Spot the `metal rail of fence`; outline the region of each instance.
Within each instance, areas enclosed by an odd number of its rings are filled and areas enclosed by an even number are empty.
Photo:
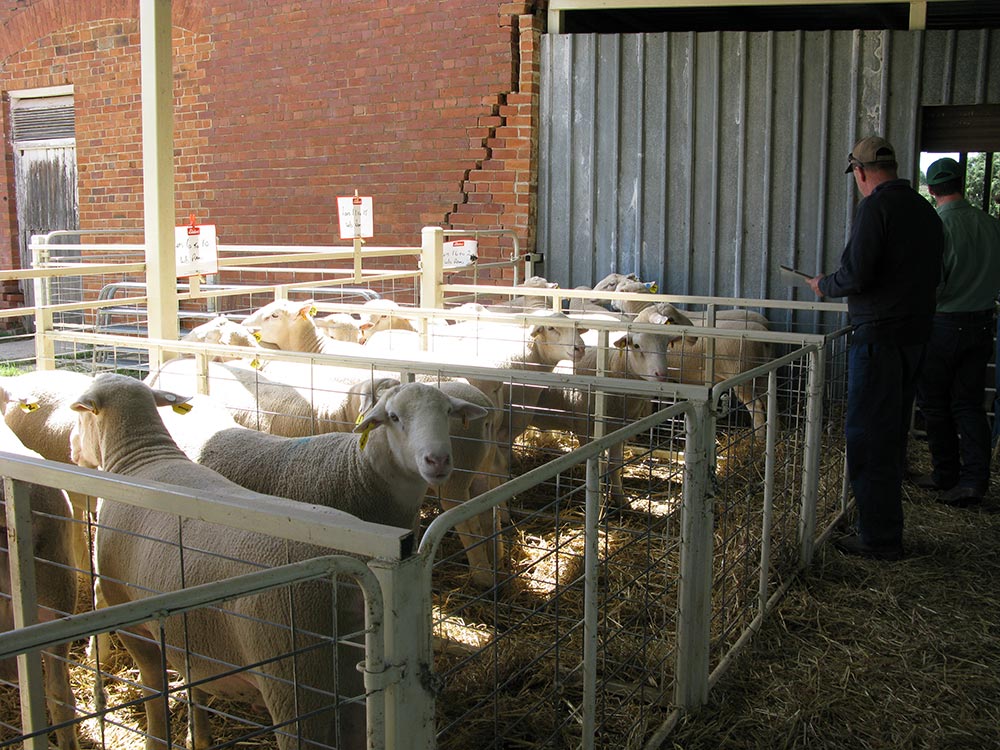
[[[12,604],[18,620],[28,625],[0,635],[0,658],[19,656],[21,698],[25,703],[22,729],[26,746],[47,748],[47,733],[55,728],[46,721],[39,649],[149,621],[160,622],[173,615],[308,580],[349,576],[363,591],[365,603],[365,648],[364,665],[370,748],[385,747],[385,732],[400,736],[390,721],[401,721],[399,709],[387,712],[384,704],[394,691],[406,689],[406,679],[415,680],[421,669],[396,645],[401,636],[390,631],[421,617],[409,599],[398,597],[398,590],[406,585],[393,580],[413,552],[412,531],[363,522],[338,510],[274,498],[251,507],[228,500],[224,494],[138,480],[0,452],[0,476],[4,477],[11,557],[17,561],[21,576],[12,581]],[[28,483],[60,488],[183,517],[200,519],[224,527],[253,531],[266,528],[272,536],[363,556],[335,555],[251,573],[217,582],[151,596],[143,600],[36,624],[37,589]],[[398,608],[399,620],[386,623],[384,612]],[[95,718],[95,714],[83,714],[78,721]],[[171,694],[185,690],[172,687]],[[101,709],[102,716],[114,708]]]
[[[611,445],[641,434],[648,436],[623,467],[634,475],[647,471],[649,486],[673,504],[681,485],[683,499],[663,520],[668,557],[675,557],[683,592],[667,586],[683,617],[668,616],[677,647],[661,641],[660,675],[649,679],[658,685],[657,710],[640,712],[654,727],[648,746],[665,736],[681,711],[701,705],[711,686],[771,609],[846,505],[842,451],[827,446],[843,389],[844,330],[823,334],[774,331],[752,332],[678,326],[678,332],[759,341],[785,348],[785,355],[720,384],[684,385],[492,369],[424,361],[419,357],[364,357],[268,352],[262,356],[311,364],[352,364],[369,371],[394,370],[406,377],[429,372],[442,376],[469,376],[550,387],[576,387],[602,393],[629,393],[658,402],[677,403],[636,424],[613,430],[610,434],[534,470],[431,521],[421,554],[391,574],[385,596],[426,613],[395,636],[395,653],[428,671],[433,661],[430,649],[446,616],[427,614],[436,594],[432,586],[447,568],[437,556],[442,533],[455,545],[454,525],[484,512],[492,512],[533,483],[555,482],[557,494],[584,498],[582,579],[587,608],[567,637],[587,632],[582,667],[553,673],[553,686],[580,680],[582,698],[567,719],[588,728],[583,737],[604,738],[626,719],[607,705],[651,690],[637,679],[595,678],[595,660],[607,659],[608,636],[595,602],[608,595],[597,586],[606,565],[594,551],[616,535],[642,540],[650,536],[611,519],[645,515],[607,507],[602,489],[611,470],[598,458]],[[227,347],[46,328],[43,310],[37,366],[65,364],[54,352],[57,341],[71,346],[71,352],[102,345],[114,350],[134,347],[194,353],[204,371],[210,356],[232,351]],[[398,686],[395,693],[414,707],[413,718],[402,718],[401,704],[387,705],[387,732],[410,732],[435,722],[433,699],[427,704],[425,692],[435,684],[424,670],[421,679]],[[746,428],[730,394],[743,382],[766,380],[762,403],[768,414],[766,436]],[[481,541],[493,545],[526,527],[529,518],[572,525],[559,499],[554,510],[519,510],[496,537]],[[494,316],[419,307],[405,310],[416,319],[454,318],[488,320]],[[501,612],[502,588],[489,592],[447,595],[472,609],[487,596]],[[732,467],[753,463],[759,453],[764,462],[750,492]],[[567,290],[539,290],[486,287],[489,293],[555,297]],[[725,556],[736,541],[746,545],[738,561],[756,551],[757,563],[733,565]],[[581,326],[581,320],[556,321],[527,314],[513,317],[517,322]],[[669,479],[655,478],[650,467],[658,461],[672,463]],[[445,291],[466,292],[462,285],[443,286],[439,282],[429,296],[442,299]],[[610,331],[623,328],[621,323],[590,321],[585,326]],[[449,676],[462,674],[476,658],[444,669]],[[278,284],[264,292],[278,298],[296,286]],[[714,467],[703,481],[689,477],[703,465]],[[721,523],[726,537],[714,539],[712,518]],[[583,480],[571,476],[571,466],[587,465]],[[329,309],[358,310],[357,306],[323,303]],[[683,416],[685,426],[659,430]],[[747,518],[729,521],[738,505]],[[454,739],[440,735],[437,743],[447,748]],[[733,301],[717,299],[705,304],[729,305]],[[827,526],[817,536],[817,517]],[[446,726],[462,726],[451,717]]]

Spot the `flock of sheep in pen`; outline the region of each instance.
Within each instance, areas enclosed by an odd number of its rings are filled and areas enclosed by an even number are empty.
[[[414,529],[429,487],[435,487],[445,509],[470,498],[509,475],[509,446],[530,426],[573,433],[582,444],[592,437],[592,393],[579,388],[529,388],[511,380],[419,378],[400,384],[397,373],[274,360],[261,366],[251,354],[257,346],[302,352],[415,357],[421,341],[403,309],[379,300],[364,324],[345,313],[317,319],[311,302],[276,301],[236,324],[221,317],[198,328],[187,338],[243,347],[231,358],[218,357],[208,365],[209,396],[195,395],[200,371],[193,357],[176,357],[153,369],[144,381],[121,374],[88,375],[59,369],[0,378],[0,450],[101,469],[130,477],[216,491],[251,504],[268,495],[329,506],[367,521]],[[322,658],[300,660],[293,675],[286,660],[272,658],[292,649],[286,627],[293,617],[299,633],[354,632],[364,627],[359,594],[301,587],[293,595],[265,594],[234,603],[235,619],[207,609],[182,633],[179,617],[166,620],[164,654],[156,635],[139,628],[119,634],[146,686],[163,688],[163,661],[197,684],[195,699],[210,694],[265,707],[275,725],[296,727],[305,742],[342,747],[365,746],[364,703],[340,709],[335,722],[323,710],[331,692],[355,696],[364,694],[357,653],[337,659],[340,675],[330,675]],[[515,314],[509,323],[464,321],[436,330],[426,361],[473,364],[508,370],[597,372],[597,347],[584,327],[588,318],[664,326],[663,333],[623,331],[611,334],[605,373],[610,377],[703,383],[706,363],[703,338],[678,334],[670,325],[699,325],[699,316],[664,303],[624,304],[616,311],[577,301],[567,314],[542,309],[531,296],[493,307],[465,306],[466,311],[545,314],[550,321],[524,328]],[[226,530],[193,519],[183,525],[183,546],[206,552],[184,559],[184,582],[178,579],[179,528],[175,517],[107,501],[98,508],[93,552],[100,582],[99,601],[110,605],[248,572],[250,566],[275,566],[328,553],[311,545],[282,543],[264,534]],[[92,569],[85,525],[65,522],[97,508],[93,499],[36,486],[31,491],[37,556],[39,563],[39,616],[42,621],[75,611],[79,571]],[[505,564],[491,516],[458,527],[474,585],[492,586]],[[46,690],[52,723],[68,722],[56,737],[62,750],[80,747],[72,724],[75,708],[66,660],[46,658]],[[740,339],[717,340],[713,376],[719,381],[771,359],[767,344]],[[631,421],[650,411],[650,399],[619,397],[606,401],[607,416]],[[716,327],[766,330],[768,321],[752,311],[728,310],[718,312]],[[210,722],[195,700],[191,724],[196,748],[211,745]],[[167,738],[165,713],[153,702],[147,703],[147,737]],[[751,411],[756,428],[764,424],[759,395],[750,384],[735,394]],[[646,284],[614,274],[594,289],[648,292]],[[298,746],[292,729],[276,733],[281,749]],[[260,665],[252,677],[224,666]],[[622,500],[621,478],[612,480],[612,500]],[[7,595],[2,627],[13,627]],[[580,322],[575,326],[555,325],[569,317]],[[317,688],[299,693],[294,684]],[[52,650],[65,658],[67,646]],[[527,285],[546,285],[535,277]]]

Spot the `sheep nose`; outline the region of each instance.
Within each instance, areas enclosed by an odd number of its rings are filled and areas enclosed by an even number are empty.
[[[424,458],[425,462],[434,474],[442,474],[450,470],[451,464],[451,456],[447,454],[442,455],[428,454]]]

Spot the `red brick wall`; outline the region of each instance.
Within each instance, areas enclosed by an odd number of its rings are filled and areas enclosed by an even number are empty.
[[[516,229],[524,250],[533,242],[538,65],[536,53],[541,22],[531,3],[452,0],[447,3],[399,2],[395,0],[303,0],[257,4],[248,0],[174,0],[175,139],[178,222],[195,212],[200,221],[217,223],[222,242],[339,244],[335,197],[358,192],[375,197],[376,245],[417,244],[422,225]],[[137,226],[142,219],[142,182],[138,4],[132,0],[23,0],[0,9],[0,89],[4,91],[73,84],[76,103],[80,217],[82,227]],[[17,262],[10,134],[4,117],[5,168],[0,186],[0,264]]]

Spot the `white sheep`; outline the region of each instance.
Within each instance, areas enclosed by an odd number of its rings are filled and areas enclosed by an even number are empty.
[[[160,414],[170,434],[189,458],[213,469],[244,487],[268,494],[338,508],[366,520],[407,528],[415,526],[418,509],[429,484],[440,485],[452,475],[453,461],[449,435],[450,417],[460,421],[482,420],[488,413],[486,408],[446,394],[445,389],[417,382],[386,389],[371,410],[385,411],[389,421],[385,429],[372,430],[367,438],[348,432],[333,432],[302,438],[291,438],[263,433],[237,425],[223,408],[211,408],[206,397],[192,399],[193,409],[182,415],[166,409]],[[367,412],[363,424],[375,424]]]
[[[650,291],[646,288],[644,283],[639,281],[637,276],[633,273],[626,274],[616,273],[611,273],[606,276],[593,287],[593,291],[620,291],[619,286],[632,282],[638,283],[643,285],[645,291]]]
[[[373,335],[379,331],[390,330],[417,331],[416,322],[404,314],[402,306],[392,300],[386,299],[367,300],[363,305],[367,310],[362,315],[363,319],[360,324],[360,340],[363,344]]]
[[[531,295],[517,295],[504,302],[487,306],[487,310],[491,313],[532,313],[549,307],[549,302],[546,297]],[[552,289],[560,287],[557,282],[550,282],[539,276],[533,276],[512,288],[527,288]]]
[[[608,333],[612,345],[607,352],[604,373],[607,377],[656,381],[667,381],[670,373],[668,359],[669,350],[681,337],[677,334],[627,330]],[[550,388],[543,391],[533,409],[531,424],[540,430],[557,430],[570,432],[577,436],[580,445],[586,444],[592,437],[596,395],[591,389],[563,388]],[[646,396],[630,396],[608,393],[605,397],[604,414],[619,426],[650,414],[652,410],[651,400]],[[590,376],[597,376],[597,361],[600,351],[597,346],[587,346],[585,353],[574,363],[566,362],[559,365],[560,371]],[[612,500],[619,505],[625,502],[620,470],[623,460],[623,446],[619,444],[609,449]],[[673,318],[656,321],[663,324],[690,325],[690,321],[678,312]]]
[[[472,321],[439,329],[430,340],[427,361],[458,364],[470,364],[497,369],[550,372],[561,360],[575,360],[582,356],[585,348],[578,329],[545,323],[525,327],[518,324],[479,323]],[[486,477],[474,479],[477,494],[507,477],[509,473],[509,448],[514,438],[526,429],[532,416],[532,409],[544,388],[514,382],[504,383],[502,388],[497,388],[497,381],[482,377],[469,376],[467,381],[487,394],[494,393],[494,408],[506,417],[497,420],[493,441],[497,445]],[[419,351],[420,341],[416,333],[400,331],[383,331],[370,338],[366,346],[376,349],[383,348],[394,353]],[[568,321],[567,315],[548,311],[545,316],[554,322]],[[509,405],[517,405],[522,408],[511,409]]]
[[[299,436],[352,429],[364,398],[398,383],[382,372],[358,382],[364,371],[352,368],[274,361],[261,370],[245,368],[209,368],[211,393],[233,411],[236,419],[243,425],[278,435]],[[463,420],[453,420],[451,435],[455,446],[455,472],[439,489],[441,506],[445,509],[469,499],[471,483],[476,474],[492,467],[494,452],[492,440],[496,420]],[[474,581],[485,586],[492,582],[492,570],[502,563],[494,558],[494,545],[481,542],[491,534],[487,517],[465,521],[458,530],[466,548]],[[271,313],[259,321],[269,340],[290,346],[303,339],[291,329],[307,326],[302,318],[309,313],[292,306],[271,303]],[[196,365],[168,362],[146,380],[151,384],[177,392],[196,391]],[[495,382],[480,383],[490,400],[479,389],[459,382],[443,382],[442,390],[489,408],[500,399],[495,396],[500,384]]]
[[[349,432],[354,428],[358,416],[386,391],[400,383],[390,378],[369,379],[346,387],[346,394],[335,391],[310,391],[308,385],[296,388],[268,379],[260,373],[247,369],[213,367],[209,368],[212,397],[198,400],[200,414],[210,413],[218,415],[214,422],[220,427],[235,424],[286,437],[302,437],[330,432]],[[478,472],[490,467],[494,448],[491,441],[497,412],[484,419],[456,415],[451,424],[454,472],[438,489],[441,507],[445,510],[469,499],[471,485]],[[484,516],[463,523],[458,529],[469,558],[472,579],[483,586],[493,582],[492,570],[503,563],[494,558],[494,546],[482,542],[492,534],[490,520]],[[176,392],[193,392],[194,369],[179,359],[147,379],[151,384]],[[488,395],[465,382],[445,380],[437,386],[445,393],[487,409],[492,408],[499,383],[485,384],[494,388]],[[174,437],[189,456],[197,460],[191,449],[205,428],[184,439],[172,429],[173,423],[190,424],[196,420],[174,419],[167,413],[165,420]]]
[[[327,336],[336,341],[355,343],[362,343],[361,322],[357,320],[348,313],[333,313],[320,317],[316,317],[314,321],[318,329]]]
[[[295,363],[271,362],[262,371],[236,362],[208,363],[207,373],[209,390],[213,398],[230,410],[237,422],[247,427],[278,435],[297,437],[347,429],[353,425],[364,399],[398,383],[397,379],[378,376],[365,377],[363,370],[344,368],[326,368]],[[180,393],[197,393],[200,368],[196,361],[189,358],[169,360],[147,376],[146,381],[151,386]]]
[[[70,454],[70,433],[76,422],[76,416],[70,407],[73,397],[87,387],[93,379],[88,375],[68,370],[44,370],[11,376],[0,377],[0,410],[7,425],[26,448],[39,454],[45,459],[65,463],[73,463]],[[90,571],[90,547],[87,528],[88,514],[96,511],[96,498],[71,491],[68,496],[78,523],[72,525],[74,529],[72,544],[74,562],[81,571]]]
[[[32,510],[32,532],[33,550],[36,562],[37,614],[39,622],[51,621],[72,614],[76,609],[78,580],[74,570],[73,547],[75,536],[72,509],[64,493],[60,490],[39,485],[29,485],[28,499]],[[68,665],[69,643],[64,643],[42,651],[45,690],[52,725],[67,724],[55,732],[60,750],[80,750],[75,728],[76,712]],[[5,632],[14,629],[13,609],[10,598],[12,587],[10,563],[5,544],[0,559],[0,629]],[[6,424],[0,421],[0,451],[41,459],[41,455],[26,448]],[[16,663],[11,660],[0,663],[0,676],[6,680],[17,680]],[[0,486],[0,494],[6,504],[9,500]]]
[[[706,338],[685,337],[679,344],[670,348],[667,358],[669,381],[687,384],[706,384],[706,369],[711,366],[713,383],[718,383],[766,363],[773,358],[770,343],[742,338],[714,338],[714,352],[710,358],[706,351]],[[733,390],[736,397],[747,409],[752,417],[755,435],[762,438],[766,424],[766,405],[763,398],[764,394],[763,378],[757,378],[751,381],[735,386]],[[671,306],[664,307],[662,303],[640,311],[635,319],[636,323],[662,324],[680,314]],[[765,326],[751,321],[718,321],[715,328],[763,332],[767,330]]]
[[[194,747],[208,747],[212,741],[204,704],[206,693],[264,705],[277,725],[298,724],[304,741],[334,744],[337,725],[329,713],[330,695],[338,684],[341,695],[357,695],[364,692],[354,648],[340,647],[336,677],[330,668],[333,646],[325,645],[301,659],[275,658],[298,647],[316,645],[316,639],[290,641],[297,634],[333,634],[333,603],[329,586],[318,583],[271,591],[229,602],[225,609],[207,608],[162,622],[166,653],[144,625],[118,632],[139,668],[143,684],[152,692],[165,689],[163,659],[193,682],[205,681],[194,691]],[[403,519],[397,504],[416,508],[429,480],[442,481],[451,470],[446,409],[455,408],[452,400],[428,386],[409,385],[381,397],[357,427],[370,443],[361,449],[361,436],[337,436],[341,449],[330,493],[337,493],[369,517]],[[168,434],[156,406],[181,404],[185,399],[122,375],[101,375],[73,404],[79,420],[72,437],[74,461],[141,480],[163,482],[219,493],[251,505],[277,499],[237,485],[220,474],[187,458]],[[97,560],[106,599],[112,606],[181,587],[179,523],[171,515],[107,500],[101,506],[97,539]],[[257,566],[269,567],[330,553],[313,545],[287,542],[264,534],[222,528],[190,518],[183,523],[184,587],[240,575]],[[336,632],[352,633],[363,627],[358,593],[347,586],[337,594]],[[341,735],[350,748],[365,747],[364,705],[341,708]],[[368,462],[368,456],[380,455],[384,443],[422,478],[420,483]],[[331,458],[312,441],[283,441],[278,451],[297,454],[290,463],[327,461]],[[147,702],[147,731],[154,745],[167,737],[167,720],[159,702]],[[253,459],[247,472],[264,480],[278,479]],[[277,745],[284,750],[299,746],[294,737],[280,732]],[[258,439],[251,431],[238,430],[224,440]],[[253,673],[226,674],[230,666],[256,665]],[[410,489],[417,497],[399,497],[396,483]],[[437,404],[437,416],[429,419],[423,406]]]
[[[199,325],[180,338],[179,341],[228,346],[237,346],[258,349],[262,348],[258,337],[249,328],[233,321],[223,315],[219,315],[211,320]],[[212,356],[215,361],[241,358],[245,354],[234,354],[230,356],[217,354]],[[165,358],[170,358],[174,356],[185,356],[184,352],[165,352]]]
[[[315,353],[360,353],[361,347],[356,338],[352,341],[339,341],[331,338],[318,328],[314,319],[316,310],[314,301],[294,302],[287,300],[277,300],[266,305],[244,319],[241,324],[248,328],[259,332],[261,343],[271,345],[279,349]]]

